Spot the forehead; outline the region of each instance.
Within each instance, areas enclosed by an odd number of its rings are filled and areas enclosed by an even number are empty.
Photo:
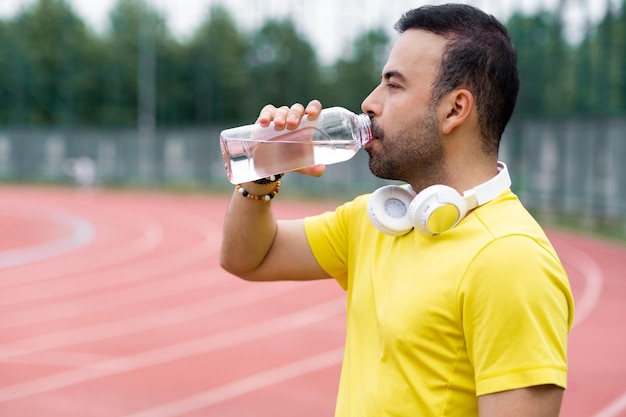
[[[416,77],[434,76],[438,71],[446,41],[444,37],[422,30],[411,29],[402,33],[394,45],[383,70],[383,74],[390,72],[398,72],[404,75],[408,79]]]

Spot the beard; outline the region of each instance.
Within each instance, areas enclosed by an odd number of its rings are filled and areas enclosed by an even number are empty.
[[[386,136],[382,128],[372,118],[372,133],[380,142],[380,146],[368,150],[369,156],[369,170],[376,176],[383,179],[404,181],[409,182],[421,188],[441,182],[444,168],[445,152],[439,138],[437,121],[434,109],[432,107],[427,110],[425,115],[415,124],[402,129],[391,136]]]

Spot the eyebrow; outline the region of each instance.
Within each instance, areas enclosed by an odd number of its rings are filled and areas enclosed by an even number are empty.
[[[393,77],[397,78],[401,80],[405,80],[406,78],[403,74],[396,70],[391,70],[384,73],[381,78],[383,78],[388,81],[389,79]]]

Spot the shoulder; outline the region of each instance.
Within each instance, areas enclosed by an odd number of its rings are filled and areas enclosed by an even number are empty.
[[[526,210],[513,193],[507,192],[492,204],[486,205],[476,212],[476,222],[472,227],[476,229],[476,235],[483,236],[476,242],[476,250],[472,252],[460,284],[460,295],[467,297],[465,301],[476,299],[483,303],[497,303],[502,308],[518,306],[527,303],[542,303],[549,299],[565,311],[573,311],[573,301],[566,271],[550,241],[542,228]]]
[[[477,260],[488,258],[507,259],[510,263],[516,260],[529,260],[535,256],[553,258],[554,262],[560,265],[560,261],[556,252],[544,230],[523,205],[515,194],[508,190],[493,201],[480,207],[471,214],[472,219],[468,224],[466,236],[470,235],[481,242],[475,254]]]
[[[469,263],[464,281],[479,280],[482,285],[489,283],[494,286],[505,285],[515,287],[531,288],[535,285],[540,286],[550,282],[559,286],[568,286],[567,274],[555,250],[543,229],[521,203],[514,193],[507,191],[492,202],[475,211],[474,232],[482,237]]]

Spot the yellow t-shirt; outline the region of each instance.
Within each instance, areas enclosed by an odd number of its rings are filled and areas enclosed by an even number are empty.
[[[565,388],[567,367],[567,336],[573,320],[573,301],[566,273],[545,234],[513,193],[508,190],[496,199],[474,210],[453,229],[437,236],[427,236],[414,232],[397,238],[382,234],[370,223],[366,212],[367,196],[361,196],[337,209],[305,220],[305,229],[312,251],[320,264],[347,292],[347,323],[346,346],[335,416],[440,416],[477,416],[477,395],[543,384],[554,384]]]

